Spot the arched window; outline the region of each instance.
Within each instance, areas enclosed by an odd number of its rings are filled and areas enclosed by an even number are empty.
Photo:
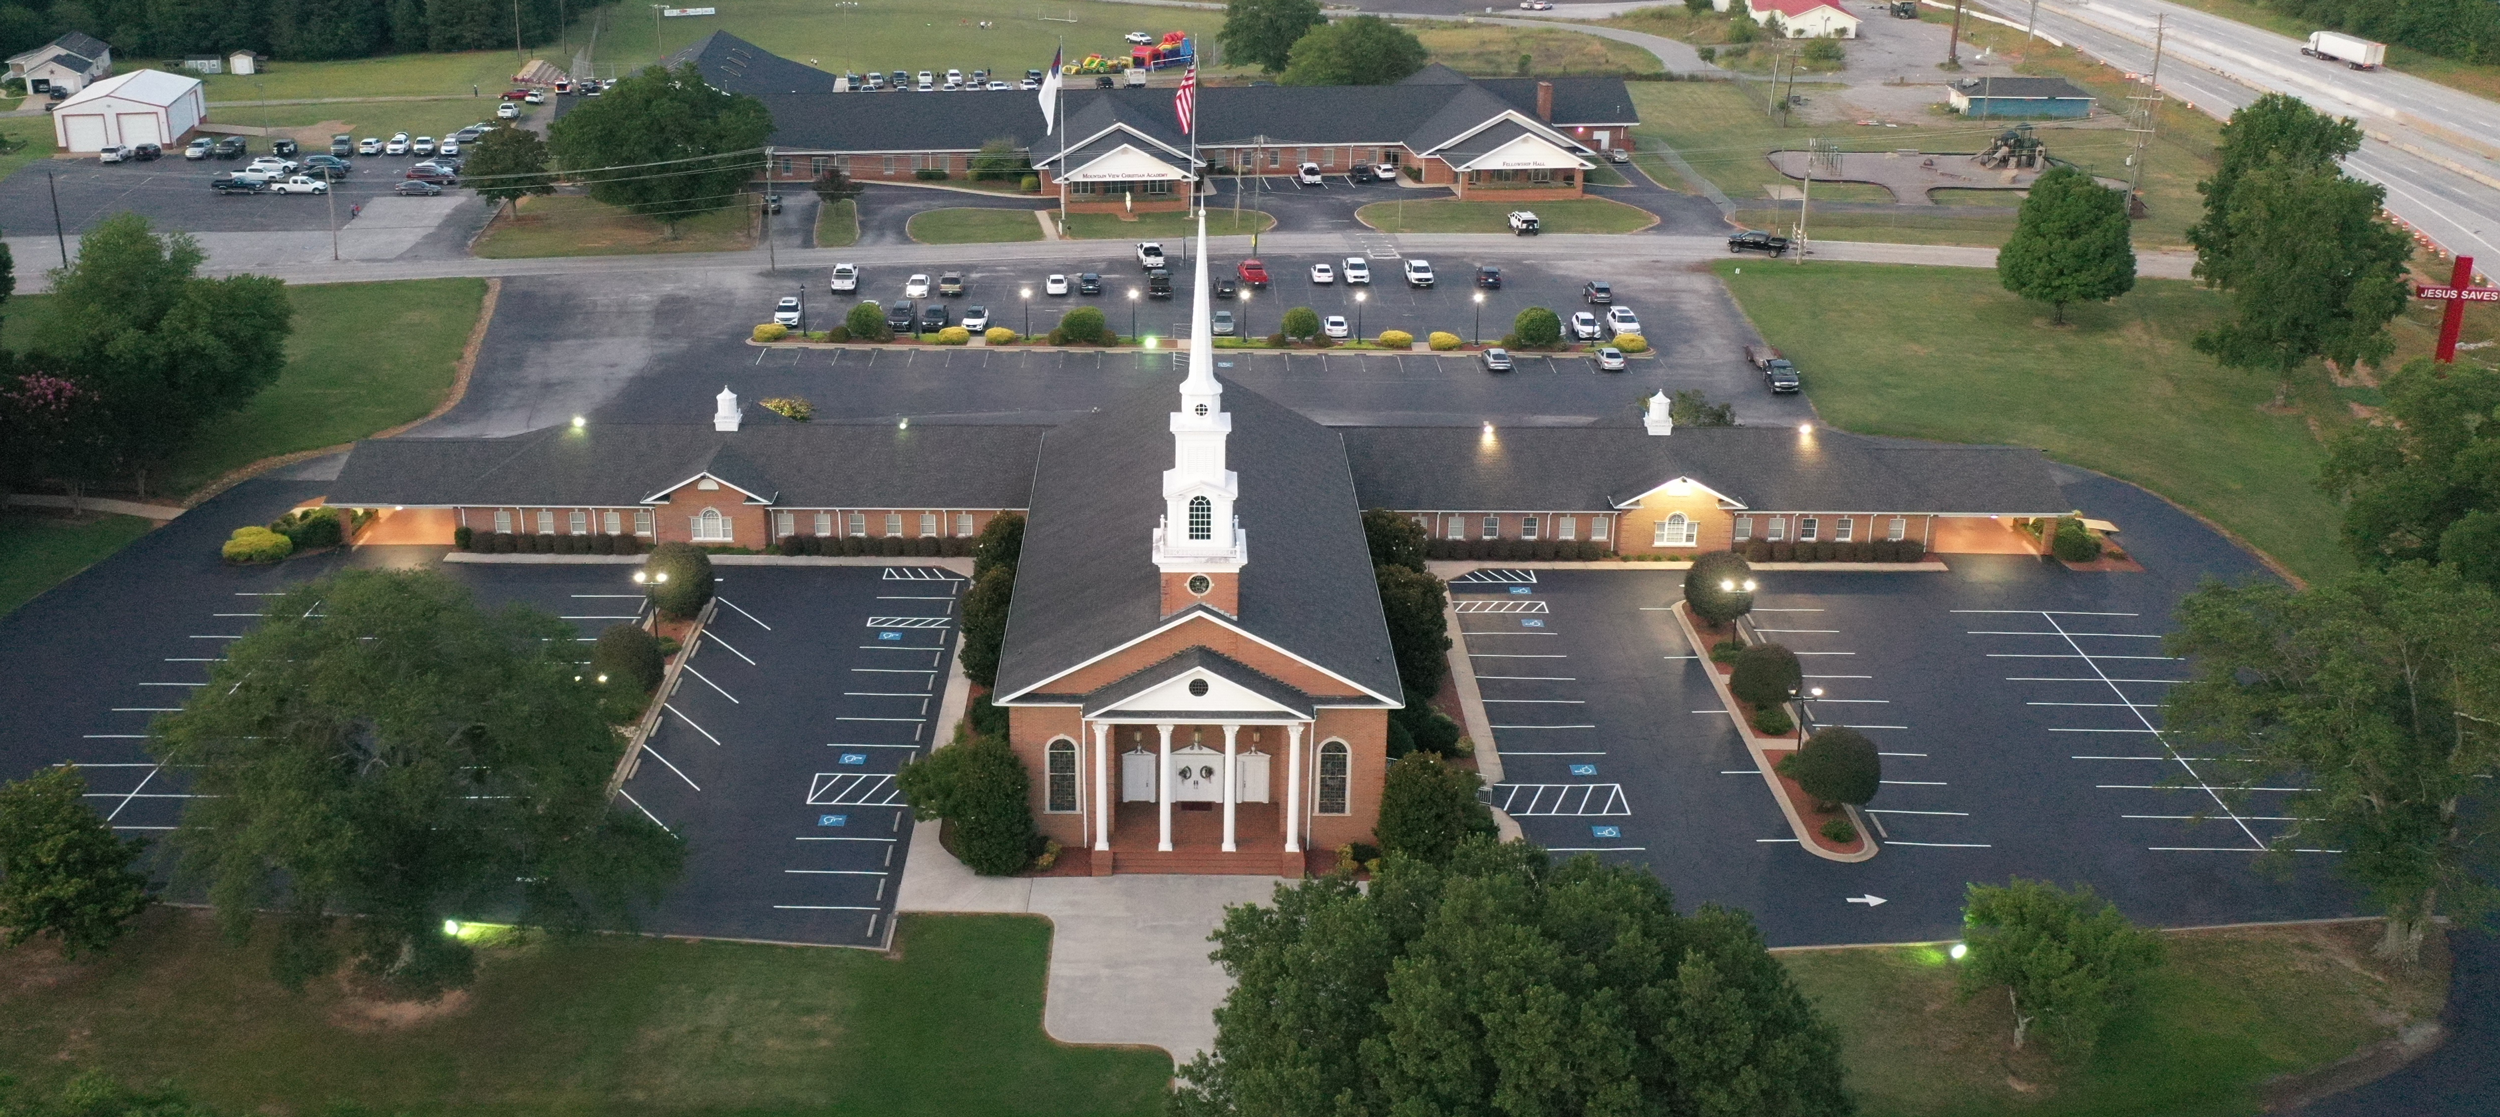
[[[1188,507],[1188,537],[1192,540],[1210,540],[1212,536],[1212,504],[1210,499],[1204,496],[1191,497]]]
[[[1319,750],[1316,813],[1324,815],[1344,815],[1349,813],[1350,754],[1347,745],[1340,741],[1330,741],[1323,744]]]
[[[1698,525],[1681,512],[1674,512],[1662,520],[1657,522],[1654,531],[1654,545],[1664,547],[1683,547],[1697,545]]]
[[[700,542],[724,542],[732,540],[730,522],[715,508],[705,508],[693,521],[693,538]]]
[[[1072,740],[1063,737],[1052,740],[1046,749],[1047,798],[1046,811],[1061,813],[1072,812],[1078,810],[1078,761],[1076,745]]]

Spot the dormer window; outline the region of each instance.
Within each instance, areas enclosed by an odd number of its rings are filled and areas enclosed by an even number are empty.
[[[1211,540],[1213,521],[1211,500],[1204,496],[1197,496],[1190,499],[1188,507],[1188,538],[1194,541]]]

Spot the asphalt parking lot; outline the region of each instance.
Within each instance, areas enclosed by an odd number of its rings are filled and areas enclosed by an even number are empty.
[[[1799,651],[1809,685],[1826,691],[1809,709],[1816,723],[1857,726],[1884,752],[1884,786],[1869,808],[1885,850],[1861,866],[1822,861],[1799,848],[1667,608],[1680,594],[1680,575],[1660,572],[1486,571],[1451,585],[1509,780],[1487,793],[1551,848],[1647,863],[1688,904],[1719,902],[1752,911],[1772,945],[1938,939],[1956,935],[1965,884],[2020,876],[2089,884],[2141,921],[2181,925],[2353,915],[2359,898],[2325,878],[2332,853],[2306,854],[2287,883],[2253,868],[2262,844],[2284,830],[2281,791],[2253,791],[2229,804],[2213,790],[2241,782],[2213,764],[2172,750],[2158,732],[2160,693],[2184,672],[2158,648],[2175,600],[2201,576],[2254,577],[2255,564],[2182,514],[2114,482],[2079,476],[2070,488],[2087,507],[2108,508],[2149,574],[2078,573],[2024,556],[1953,556],[1951,574],[1766,573],[1753,620],[1764,635]]]
[[[61,231],[74,236],[119,213],[132,210],[146,216],[157,229],[204,233],[325,231],[350,224],[358,207],[388,196],[418,158],[380,156],[351,159],[355,173],[333,185],[335,204],[318,195],[218,195],[208,187],[213,176],[243,169],[249,159],[188,161],[177,150],[156,161],[103,164],[92,158],[38,160],[0,181],[0,227],[21,236],[54,228],[53,192],[57,190]],[[437,203],[469,200],[465,191],[447,190]],[[254,137],[251,150],[256,157],[269,151],[266,141]]]

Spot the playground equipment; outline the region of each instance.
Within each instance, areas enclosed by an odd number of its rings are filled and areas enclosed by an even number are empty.
[[[2047,158],[2044,142],[2035,136],[2031,124],[2021,124],[2000,134],[1989,147],[1972,157],[1977,164],[1990,169],[2004,169],[2009,168],[2038,169]]]
[[[1185,66],[1194,62],[1194,44],[1182,31],[1170,31],[1157,44],[1136,46],[1132,49],[1130,67],[1135,69],[1152,71],[1174,66]]]

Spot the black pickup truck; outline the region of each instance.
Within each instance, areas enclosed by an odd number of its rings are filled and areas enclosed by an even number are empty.
[[[1727,243],[1730,252],[1756,251],[1765,252],[1776,258],[1784,255],[1790,245],[1789,239],[1761,231],[1746,230],[1730,236]]]

